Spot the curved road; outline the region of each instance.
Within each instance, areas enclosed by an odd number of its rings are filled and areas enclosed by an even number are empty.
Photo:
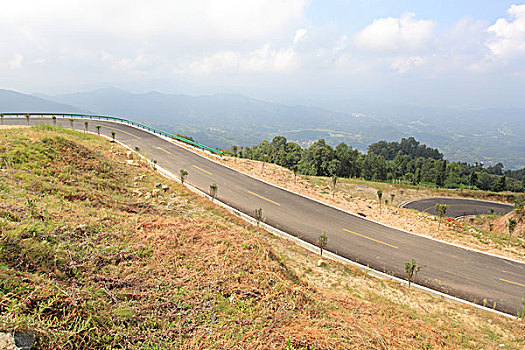
[[[117,139],[132,148],[138,147],[152,159],[156,159],[159,165],[175,174],[182,168],[188,170],[187,182],[207,193],[211,183],[218,184],[218,199],[250,215],[257,208],[261,208],[268,224],[311,243],[315,242],[320,233],[325,230],[328,237],[327,250],[372,268],[400,278],[405,278],[404,263],[414,258],[419,265],[426,265],[417,276],[417,283],[462,299],[481,304],[485,298],[489,307],[496,305],[496,309],[514,315],[525,292],[525,263],[519,262],[469,250],[389,227],[331,207],[265,183],[230,169],[150,133],[125,124],[96,120],[88,120],[90,131],[96,132],[95,125],[101,125],[101,133],[108,136],[115,130]],[[3,122],[11,124],[26,124],[25,118],[5,118]],[[51,123],[50,119],[31,118],[31,123]],[[75,122],[75,128],[84,129],[84,119]],[[69,128],[69,120],[58,118],[57,122]]]
[[[445,197],[430,197],[411,201],[400,205],[400,207],[418,210],[419,211],[437,215],[435,208],[435,204],[445,204],[449,206],[446,217],[457,218],[463,216],[482,214],[491,214],[492,212],[500,215],[505,214],[513,210],[513,206],[508,204],[472,199]]]

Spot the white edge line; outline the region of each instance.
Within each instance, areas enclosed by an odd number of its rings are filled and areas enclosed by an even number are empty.
[[[465,246],[441,240],[428,236],[404,230],[404,229],[394,227],[359,215],[334,206],[320,201],[314,198],[311,198],[304,195],[257,178],[251,175],[243,173],[237,170],[210,158],[206,157],[192,149],[184,147],[177,141],[169,138],[138,127],[134,125],[118,121],[107,121],[132,127],[142,131],[146,132],[163,139],[201,157],[238,173],[249,177],[253,179],[282,190],[316,202],[353,216],[385,227],[419,237],[427,239],[474,252],[490,256],[525,265],[525,261],[523,261],[507,257]],[[220,158],[220,157],[208,151],[202,150],[205,152],[210,154],[215,157]],[[98,120],[105,121],[101,119],[90,119],[93,120]],[[87,118],[76,118],[79,119],[89,119]]]
[[[182,183],[179,178],[169,171],[155,164],[138,152],[139,156],[157,169],[160,174],[167,178],[182,184],[195,193],[204,197],[221,206],[240,218],[253,225],[257,224],[256,220],[250,216],[224,203],[217,199],[213,199],[210,195],[194,187],[186,182]],[[326,250],[325,251],[325,257],[331,260],[345,264],[349,264],[358,268],[367,274],[385,280],[390,280],[395,281],[403,285],[408,286],[408,282],[403,279],[390,275],[353,261]],[[513,319],[518,319],[513,315],[479,305],[474,303],[415,283],[411,283],[414,288],[430,294],[438,296],[485,311],[493,313]],[[319,251],[318,247],[313,245],[287,233],[263,222],[259,222],[259,226],[262,226],[267,231],[277,236],[291,241],[309,251],[315,253]],[[88,131],[87,133],[105,138],[119,144],[125,148],[137,154],[137,152],[127,145],[117,140],[113,141],[109,136],[101,135]],[[201,156],[200,154],[193,152]]]

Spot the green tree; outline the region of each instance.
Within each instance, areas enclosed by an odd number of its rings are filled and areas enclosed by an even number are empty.
[[[275,136],[270,144],[270,161],[276,164],[281,166],[285,166],[286,162],[286,149],[287,141],[285,137],[281,136]]]
[[[299,162],[301,159],[303,150],[302,149],[298,144],[292,142],[288,142],[285,147],[286,152],[285,163],[285,167],[292,170],[296,169],[296,171],[298,170],[298,166]]]
[[[328,162],[327,171],[330,176],[336,176],[340,173],[341,163],[340,161],[336,159],[333,159]]]
[[[181,183],[184,184],[185,181],[188,174],[188,172],[184,169],[180,169],[179,174]]]
[[[492,176],[483,171],[484,172],[480,172],[478,176],[477,187],[482,190],[490,190],[494,188],[493,180]]]
[[[212,199],[212,201],[216,198],[218,190],[218,186],[214,183],[210,185],[210,195]]]
[[[233,152],[234,157],[237,157],[238,150],[238,146],[234,145],[232,145],[231,148],[232,154]]]
[[[323,253],[323,250],[326,248],[328,239],[325,230],[323,230],[323,231],[319,236],[317,240],[317,245],[320,249],[320,254],[322,257]]]
[[[525,320],[525,294],[524,292],[524,297],[521,298],[521,305],[522,306],[518,305],[517,310],[517,316],[519,320],[521,318],[524,322]]]
[[[441,163],[441,168],[439,172],[437,177],[436,184],[439,187],[443,187],[446,180],[446,176],[447,162],[448,161],[444,160]]]
[[[478,180],[478,176],[476,172],[474,171],[472,171],[472,172],[469,179],[469,188],[477,187],[476,186]]]
[[[442,223],[442,218],[445,216],[448,209],[448,205],[444,204],[439,204],[439,203],[435,205],[436,214],[437,213],[439,217],[438,231],[440,229],[441,221]]]
[[[293,176],[294,182],[294,186],[296,183],[296,179],[298,171],[298,166],[296,165],[292,167]]]
[[[497,163],[497,164],[493,166],[489,166],[487,169],[487,173],[495,175],[503,175],[503,171],[504,165],[500,162]]]
[[[337,175],[333,175],[331,179],[330,186],[331,184],[332,193],[333,197],[335,197],[336,187],[338,179]]]
[[[508,229],[509,233],[508,242],[508,246],[510,246],[511,238],[512,235],[517,225],[517,221],[513,218],[509,218],[508,221]]]
[[[380,213],[381,215],[381,210],[382,194],[383,196],[382,190],[377,190],[378,201],[379,201]]]
[[[413,258],[411,262],[406,262],[405,265],[405,270],[407,274],[408,286],[411,287],[411,283],[416,279],[417,273],[425,266],[419,266]]]
[[[319,176],[327,176],[331,175],[328,170],[330,162],[335,159],[335,153],[331,146],[327,145],[324,139],[320,139],[317,141],[306,150],[303,152],[303,156],[300,163],[300,172],[304,174]]]
[[[262,159],[261,175],[263,175],[265,166],[267,161],[268,161],[269,157],[267,154],[264,154],[263,153],[261,161]]]
[[[525,196],[517,196],[514,201],[514,211],[516,214],[516,218],[518,222],[523,222],[523,219],[525,215],[524,207],[525,201]]]
[[[498,181],[495,187],[495,191],[499,192],[504,191],[505,191],[506,187],[506,176],[501,176]]]
[[[421,183],[421,168],[417,168],[416,171],[414,179],[414,183],[412,184],[416,185],[420,183]]]
[[[260,222],[264,221],[263,215],[263,211],[262,208],[258,208],[254,210],[254,217],[256,221],[258,227]]]

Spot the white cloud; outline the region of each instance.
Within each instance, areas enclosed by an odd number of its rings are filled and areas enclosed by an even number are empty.
[[[293,43],[295,45],[306,35],[307,31],[306,29],[301,29],[297,30],[294,38]]]
[[[345,14],[332,12],[339,6],[327,5],[320,14],[318,5],[305,12],[310,0],[151,0],[147,1],[103,0],[19,0],[2,3],[0,14],[0,85],[23,90],[53,89],[57,92],[100,84],[110,84],[133,89],[165,89],[185,93],[190,85],[197,91],[227,88],[241,92],[249,90],[295,93],[359,93],[357,86],[367,85],[371,94],[391,79],[399,82],[400,91],[412,89],[411,79],[418,82],[447,81],[501,81],[524,75],[525,35],[525,5],[509,7],[508,15],[501,11],[498,22],[489,23],[467,16],[450,26],[442,25],[436,29],[435,17],[422,19],[411,13],[366,19],[366,24],[355,30],[352,23],[345,23]]]
[[[19,53],[16,53],[12,59],[8,62],[9,69],[14,70],[21,69],[24,61],[24,57]]]
[[[42,58],[36,58],[31,61],[32,64],[40,65],[44,65],[46,63],[46,59]]]
[[[188,73],[198,75],[207,75],[215,73],[271,73],[291,71],[299,67],[300,63],[300,59],[297,53],[291,48],[285,48],[276,50],[272,48],[270,44],[266,44],[262,48],[245,53],[232,51],[221,51],[192,62],[184,67],[173,70],[177,74],[183,74]]]
[[[400,74],[406,73],[412,69],[416,67],[422,66],[424,64],[424,60],[422,57],[418,56],[412,56],[410,57],[399,57],[394,60],[391,65],[391,68],[398,71],[398,73],[402,73]]]
[[[348,39],[347,35],[342,35],[337,41],[334,47],[334,53],[338,53],[343,50],[347,47]]]
[[[377,19],[354,36],[354,42],[360,48],[377,51],[393,51],[414,50],[418,49],[427,44],[432,38],[434,32],[435,22],[428,20],[415,20],[415,14],[410,12],[404,14],[398,18],[390,17]]]
[[[159,58],[153,55],[140,54],[132,59],[126,58],[121,59],[117,62],[117,66],[122,70],[132,72],[133,74],[137,74],[142,75],[153,69],[157,66],[159,62]]]
[[[332,59],[333,64],[337,71],[341,72],[354,73],[364,73],[374,71],[379,65],[376,59],[372,59],[360,56],[356,56],[349,53],[344,53],[337,56]]]
[[[0,14],[0,40],[2,47],[0,54],[0,85],[18,88],[23,84],[32,89],[34,85],[17,78],[21,67],[36,80],[41,79],[42,84],[51,81],[50,76],[62,76],[71,80],[71,86],[99,80],[104,83],[108,82],[171,79],[170,73],[177,67],[186,73],[190,72],[208,74],[224,71],[233,72],[286,72],[299,65],[299,55],[289,41],[295,37],[295,45],[301,45],[307,32],[304,21],[304,12],[309,0],[151,0],[147,1],[105,0],[45,0],[19,0],[2,3]],[[21,56],[12,57],[13,52]]]
[[[466,16],[461,19],[452,25],[450,29],[446,31],[443,38],[446,42],[446,46],[450,48],[451,44],[454,51],[477,51],[479,55],[479,51],[483,48],[487,35],[486,30],[489,25],[488,22],[477,20],[470,16]]]
[[[507,12],[510,14],[510,22],[503,18],[498,19],[495,24],[489,27],[487,31],[492,36],[487,40],[486,44],[494,58],[499,59],[508,59],[525,53],[525,5],[512,5]]]
[[[21,34],[27,39],[37,40],[49,34],[59,36],[64,32],[69,32],[78,36],[80,40],[101,34],[107,35],[106,39],[116,38],[125,39],[150,38],[153,36],[170,37],[174,41],[183,41],[187,38],[198,41],[217,40],[232,42],[257,39],[278,34],[291,23],[301,18],[307,2],[306,0],[211,0],[152,0],[146,1],[108,0],[72,0],[65,2],[61,0],[20,0],[4,3],[0,12],[0,22],[8,26],[17,26]]]

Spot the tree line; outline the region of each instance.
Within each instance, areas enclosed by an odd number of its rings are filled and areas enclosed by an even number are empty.
[[[233,146],[224,152],[232,156],[272,163],[288,168],[298,174],[318,176],[334,176],[348,178],[360,178],[373,181],[385,181],[416,185],[434,186],[448,188],[471,188],[498,192],[505,191],[524,192],[525,184],[525,168],[514,171],[503,171],[504,166],[501,162],[489,167],[484,167],[483,163],[468,164],[464,162],[450,162],[444,159],[442,153],[437,149],[419,143],[414,137],[404,138],[399,142],[392,142],[382,141],[369,145],[367,153],[361,153],[356,149],[342,142],[334,148],[327,144],[324,139],[320,139],[307,148],[303,148],[296,143],[288,141],[284,136],[275,136],[271,142],[265,140],[258,144],[251,147],[243,147]]]

